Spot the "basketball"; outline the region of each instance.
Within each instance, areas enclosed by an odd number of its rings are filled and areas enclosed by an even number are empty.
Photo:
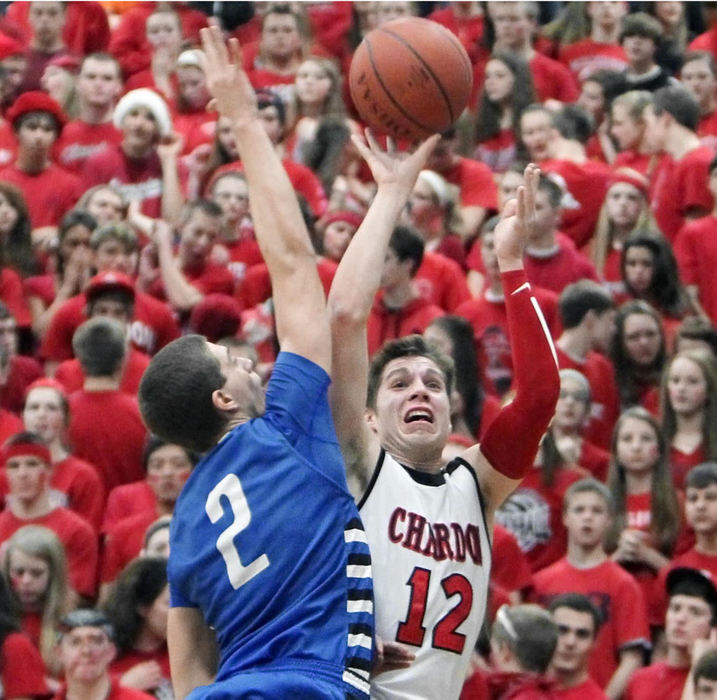
[[[455,122],[467,104],[472,90],[473,74],[472,65],[464,48],[454,34],[436,22],[420,18],[409,17],[392,20],[368,33],[355,52],[350,68],[349,79],[351,96],[362,120],[373,129],[400,139],[414,141],[445,130]]]

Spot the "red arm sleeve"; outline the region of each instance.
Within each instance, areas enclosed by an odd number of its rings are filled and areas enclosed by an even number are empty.
[[[559,392],[559,379],[555,351],[544,319],[527,281],[524,270],[516,270],[502,274],[513,363],[513,377],[515,396],[512,402],[504,407],[489,427],[481,444],[481,451],[493,468],[509,478],[520,479],[532,467],[540,440],[545,432],[553,415]]]

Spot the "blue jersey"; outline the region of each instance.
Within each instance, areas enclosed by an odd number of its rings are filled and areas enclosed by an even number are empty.
[[[300,356],[285,352],[280,354],[267,389],[265,414],[235,428],[197,465],[176,503],[172,522],[168,571],[172,606],[199,607],[207,624],[215,629],[221,655],[217,684],[232,678],[273,675],[262,671],[309,673],[335,684],[340,697],[368,698],[368,673],[372,654],[373,600],[369,550],[358,512],[346,485],[345,472],[327,399],[329,377],[320,367]],[[316,696],[302,693],[301,698],[326,698],[317,690]],[[245,687],[230,692],[249,694]]]

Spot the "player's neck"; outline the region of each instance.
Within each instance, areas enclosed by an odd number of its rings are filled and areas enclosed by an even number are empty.
[[[65,696],[66,700],[103,700],[108,697],[111,687],[109,676],[105,673],[93,683],[75,683],[70,680],[67,681],[67,690]]]

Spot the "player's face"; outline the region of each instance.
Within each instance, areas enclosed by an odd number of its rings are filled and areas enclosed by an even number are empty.
[[[265,399],[261,379],[254,369],[254,364],[250,359],[233,355],[227,347],[222,346],[207,342],[208,351],[219,361],[220,369],[226,380],[222,390],[232,398],[237,404],[237,412],[244,414],[251,418],[262,415],[265,407]]]
[[[717,484],[713,483],[703,488],[687,487],[686,491],[685,508],[685,516],[688,523],[694,530],[697,534],[711,534],[717,531]]]
[[[615,225],[619,227],[634,227],[642,211],[645,201],[643,196],[637,188],[628,183],[619,182],[612,185],[608,191],[605,202],[608,218]]]
[[[184,449],[176,445],[170,445],[161,446],[151,454],[147,463],[147,475],[146,480],[159,502],[164,503],[174,503],[177,499],[192,470],[192,464]]]
[[[593,617],[588,613],[582,612],[565,607],[559,607],[553,613],[553,618],[558,628],[558,643],[551,664],[555,671],[565,673],[572,673],[585,669],[594,643],[595,632]]]
[[[26,504],[30,504],[40,497],[48,487],[50,474],[50,466],[39,458],[33,455],[17,455],[7,460],[5,468],[10,492],[14,498]]]
[[[50,566],[44,559],[26,553],[16,547],[10,550],[8,565],[10,584],[20,603],[23,612],[38,611],[42,609],[50,578]]]
[[[610,517],[607,504],[599,494],[592,492],[581,492],[572,495],[567,503],[563,516],[563,522],[569,534],[569,538],[571,542],[581,547],[590,548],[600,545],[604,535],[610,523]]]
[[[701,676],[697,681],[695,688],[695,700],[717,700],[717,680],[709,679]]]
[[[684,651],[690,652],[694,643],[698,639],[704,639],[709,636],[711,628],[711,610],[709,604],[701,598],[689,595],[677,594],[670,598],[665,620],[665,635],[668,646],[676,647]]]
[[[624,275],[625,281],[629,288],[637,295],[644,295],[648,293],[651,287],[654,273],[654,256],[651,250],[644,246],[633,245],[626,250],[624,260]]]
[[[67,679],[72,681],[89,683],[99,680],[103,675],[115,655],[116,649],[105,632],[101,628],[88,626],[73,629],[64,634],[59,645],[59,655]]]
[[[180,244],[180,254],[186,267],[191,267],[203,264],[209,254],[214,243],[221,231],[221,219],[207,214],[199,209],[195,209],[188,220],[181,229]]]
[[[496,59],[492,59],[486,64],[485,73],[484,90],[487,97],[492,102],[500,103],[509,102],[515,85],[515,78],[511,70],[502,60]]]
[[[579,429],[587,418],[590,405],[589,398],[584,386],[573,377],[565,376],[560,378],[560,391],[555,412],[554,423],[558,428],[571,431]]]
[[[616,442],[616,458],[625,471],[634,474],[643,474],[652,470],[659,456],[659,447],[658,438],[652,425],[639,418],[630,416],[620,421],[617,431]]]
[[[687,357],[677,357],[672,362],[668,371],[667,384],[669,402],[675,413],[686,417],[695,415],[704,409],[707,400],[708,392],[707,380],[700,366],[693,360]]]
[[[295,86],[296,96],[302,104],[319,105],[323,104],[327,97],[331,88],[331,78],[318,61],[308,60],[302,63],[297,72],[295,80]]]
[[[701,105],[709,105],[715,98],[715,93],[717,89],[717,79],[710,69],[708,62],[703,59],[697,59],[687,63],[681,70],[681,81],[695,96]]]
[[[160,639],[166,639],[167,631],[167,621],[169,606],[169,589],[167,585],[159,595],[146,610],[144,617],[145,624],[149,632],[156,637]]]
[[[534,163],[549,158],[549,146],[553,127],[550,115],[541,109],[524,113],[520,121],[520,128],[521,138],[529,154],[530,158]]]
[[[249,212],[249,201],[247,184],[245,180],[238,177],[231,176],[220,178],[215,184],[212,191],[212,198],[222,209],[226,225],[237,226],[243,218],[247,216]]]
[[[30,391],[27,396],[23,413],[23,423],[26,430],[37,434],[48,444],[57,438],[62,436],[66,427],[66,417],[62,400],[58,392],[50,387],[39,387]]]
[[[631,116],[627,107],[621,104],[613,104],[611,111],[611,123],[610,132],[617,142],[620,150],[624,150],[637,147],[642,140],[645,129],[645,124],[643,120],[636,120]]]
[[[630,315],[624,320],[623,331],[625,350],[630,359],[638,366],[649,366],[654,362],[660,351],[662,341],[658,321],[648,314],[639,313]]]
[[[88,104],[99,107],[110,106],[120,93],[122,86],[118,66],[114,61],[89,58],[83,62],[81,70],[77,80],[76,89],[81,99],[85,100]]]
[[[98,272],[109,271],[114,271],[121,272],[130,276],[134,274],[136,263],[136,254],[128,251],[124,244],[120,240],[113,238],[108,238],[100,244],[95,252],[95,265]]]
[[[334,221],[327,226],[323,238],[323,243],[324,255],[328,258],[337,262],[341,260],[348,247],[348,246],[356,231],[356,227],[350,223],[345,221]]]
[[[406,457],[423,464],[425,458],[431,459],[435,450],[439,456],[450,432],[450,403],[443,374],[433,360],[422,356],[410,356],[393,359],[384,368],[376,399],[376,409],[368,411],[369,426],[376,432],[383,447],[392,454]]]

